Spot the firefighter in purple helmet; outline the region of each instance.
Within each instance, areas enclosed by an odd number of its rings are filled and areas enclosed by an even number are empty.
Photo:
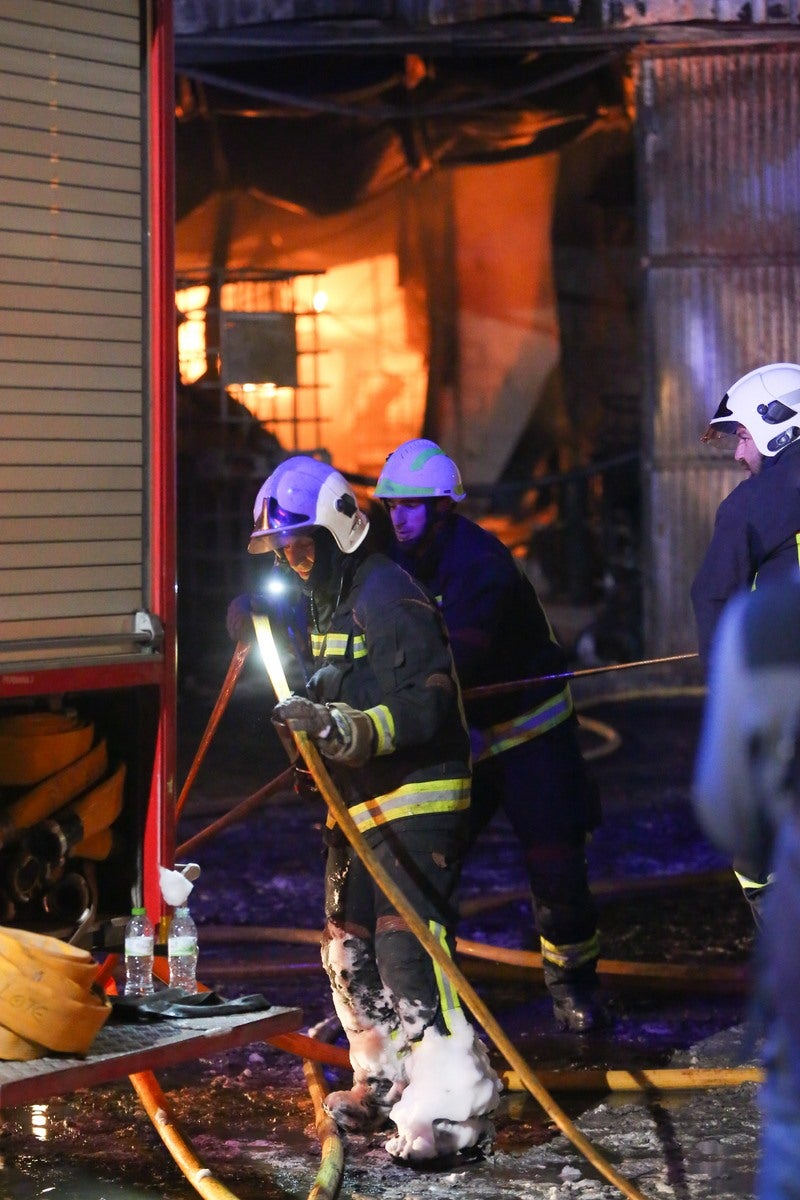
[[[705,666],[719,618],[728,600],[742,588],[755,589],[767,581],[795,579],[800,573],[800,364],[778,362],[753,369],[732,384],[721,401],[703,437],[704,442],[725,434],[736,438],[734,457],[748,476],[719,504],[712,537],[691,587],[700,656]],[[757,924],[771,878],[743,859],[736,859],[733,866]]]
[[[463,859],[470,799],[469,740],[461,712],[459,688],[443,623],[436,607],[407,573],[372,546],[369,521],[344,477],[332,467],[304,455],[285,460],[264,483],[256,499],[249,553],[272,553],[298,580],[302,596],[291,656],[304,657],[306,685],[274,708],[274,723],[307,733],[318,747],[363,839],[420,917],[451,954],[454,943],[454,895]],[[499,1082],[481,1042],[462,1010],[457,994],[376,883],[330,815],[326,827],[326,893],[322,956],[337,1012],[349,1041],[354,1087],[327,1095],[326,1106],[341,1128],[362,1133],[393,1121],[397,1129],[385,1145],[398,1160],[425,1160],[488,1148],[493,1134],[492,1114],[499,1098]]]
[[[585,848],[588,833],[600,822],[598,794],[581,754],[570,687],[558,679],[489,698],[466,700],[466,711],[472,743],[473,789],[470,838],[474,841],[500,807],[505,812],[522,847],[541,944],[545,977],[558,1023],[576,1034],[589,1033],[607,1021],[595,973],[599,951],[596,909],[588,884]],[[565,671],[565,660],[533,586],[504,543],[455,510],[466,496],[456,464],[432,440],[414,439],[401,444],[387,459],[374,493],[388,508],[397,540],[391,555],[433,594],[444,617],[463,690]]]

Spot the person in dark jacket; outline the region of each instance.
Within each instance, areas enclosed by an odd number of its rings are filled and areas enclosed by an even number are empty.
[[[712,644],[709,688],[694,774],[693,797],[698,818],[712,840],[729,855],[752,862],[764,876],[774,869],[775,880],[763,909],[763,920],[756,944],[755,999],[756,1033],[764,1035],[765,1080],[761,1090],[762,1127],[757,1192],[758,1200],[800,1200],[800,926],[800,578],[767,581],[756,590],[739,592],[725,607]]]
[[[721,613],[729,599],[743,588],[757,588],[767,581],[795,579],[800,572],[800,364],[774,363],[757,368],[740,378],[727,390],[704,435],[705,442],[722,434],[736,437],[734,456],[748,475],[722,502],[717,511],[712,538],[691,587],[701,661],[707,666],[710,648]],[[733,866],[757,923],[771,878],[752,863],[737,858]]]
[[[303,654],[305,688],[276,704],[274,723],[307,733],[319,749],[363,839],[426,924],[452,955],[454,944],[454,897],[466,842],[470,794],[469,739],[461,713],[459,687],[443,622],[436,608],[409,575],[370,545],[369,521],[341,473],[311,457],[297,456],[283,462],[264,483],[256,500],[250,553],[270,552],[299,579],[305,620],[295,624],[291,653],[283,642],[285,658]],[[387,1143],[388,1152],[399,1159],[424,1160],[489,1146],[493,1131],[491,1116],[499,1097],[499,1084],[482,1044],[461,1008],[458,996],[377,885],[330,815],[327,824],[325,927],[322,952],[336,1010],[349,1041],[354,1080],[352,1089],[328,1094],[326,1108],[343,1128],[362,1132],[393,1120],[397,1130]]]
[[[571,1031],[584,1034],[605,1023],[606,1011],[599,993],[596,970],[599,948],[596,907],[589,889],[585,848],[587,836],[600,820],[598,795],[581,753],[571,691],[563,679],[546,679],[529,687],[465,701],[474,759],[470,841],[475,839],[502,806],[523,849],[544,964],[544,974],[558,1022]],[[439,605],[448,630],[461,686],[465,690],[565,673],[565,659],[531,583],[505,545],[496,537],[454,510],[465,495],[457,466],[436,443],[413,438],[389,454],[374,493],[389,509],[396,537],[393,557],[427,588]]]

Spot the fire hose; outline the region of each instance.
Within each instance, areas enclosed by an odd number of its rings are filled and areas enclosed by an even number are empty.
[[[540,1073],[532,1094],[539,1101],[541,1088],[588,1090],[607,1088],[624,1090],[732,1086],[761,1079],[761,1072],[756,1068],[702,1070],[693,1068],[684,1070],[642,1070],[634,1073],[622,1071],[553,1071]],[[328,1181],[329,1160],[338,1158],[340,1147],[329,1125],[321,1131],[319,1090],[322,1086],[318,1072],[310,1076],[312,1062],[344,1067],[350,1065],[347,1050],[299,1033],[288,1033],[269,1039],[276,1047],[304,1058],[304,1068],[311,1092],[317,1114],[317,1130],[323,1145],[323,1164],[308,1200],[321,1200],[329,1194],[322,1180]],[[226,678],[179,799],[179,809],[185,803],[188,793],[250,649],[249,645],[241,642],[236,648]],[[218,822],[188,841],[179,850],[184,851],[252,809],[268,794],[279,789],[288,773],[284,773],[243,802]],[[643,666],[697,657],[691,654],[668,658],[565,673],[560,678],[569,678],[629,667]],[[512,1069],[503,1075],[508,1090],[531,1090],[532,1075],[525,1063],[523,1075]],[[627,1180],[611,1179],[623,1194],[636,1197],[640,1195]],[[508,686],[508,690],[524,686],[531,681],[519,681]],[[578,1141],[571,1140],[582,1151],[584,1139],[578,1133]],[[436,942],[433,947],[426,947],[433,956],[439,948]],[[303,931],[309,941],[314,937],[313,931]],[[594,1149],[590,1147],[589,1161],[594,1162]]]
[[[311,739],[304,732],[292,731],[292,737],[331,813],[367,871],[448,980],[530,1093],[560,1130],[596,1169],[629,1200],[646,1200],[643,1193],[617,1171],[582,1133],[555,1101],[513,1045],[487,1007],[449,956],[444,950],[365,843]],[[271,684],[278,700],[288,698],[290,691],[267,615],[254,615],[253,619],[258,641]]]
[[[25,1062],[55,1052],[84,1055],[111,1012],[110,1004],[94,985],[97,965],[90,953],[51,937],[16,929],[0,928],[0,1058]]]

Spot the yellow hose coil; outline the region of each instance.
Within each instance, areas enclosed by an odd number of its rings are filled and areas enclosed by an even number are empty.
[[[75,818],[80,821],[83,838],[89,838],[110,826],[121,813],[123,804],[123,792],[126,773],[125,764],[121,764],[111,776],[71,804],[64,814],[64,820]]]
[[[91,988],[98,967],[90,954],[57,939],[0,927],[0,1054],[10,1058],[34,1058],[51,1051],[83,1055],[87,1053],[97,1033],[109,1016],[111,1009],[107,999]],[[16,1039],[22,1039],[25,1044],[20,1046]]]
[[[7,1061],[28,1061],[47,1056],[49,1052],[47,1047],[41,1045],[19,1036],[4,1028],[0,1028],[0,1060]]]
[[[32,788],[10,804],[0,816],[0,847],[16,839],[22,831],[33,826],[51,815],[83,792],[104,775],[108,767],[108,756],[104,739],[85,754]]]
[[[57,713],[32,713],[0,718],[0,786],[25,786],[37,784],[86,754],[92,745],[94,734],[93,724],[82,721],[77,715]]]
[[[16,737],[25,737],[47,735],[69,731],[83,724],[76,710],[71,709],[60,712],[52,712],[46,711],[6,715],[0,718],[0,734]]]
[[[20,970],[37,978],[44,977],[38,973],[49,972],[51,984],[64,977],[79,989],[86,990],[91,988],[96,974],[97,964],[89,953],[58,939],[27,931],[0,927],[0,953],[18,966]]]
[[[110,828],[105,828],[83,839],[72,848],[71,857],[87,859],[96,862],[101,862],[108,858],[116,846],[114,834]]]

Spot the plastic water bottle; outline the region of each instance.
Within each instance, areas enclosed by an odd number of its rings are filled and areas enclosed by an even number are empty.
[[[152,994],[154,990],[153,976],[154,928],[143,907],[134,907],[131,911],[131,916],[126,926],[124,943],[126,976],[124,994],[130,996],[136,996]]]
[[[198,942],[197,929],[187,907],[182,906],[175,909],[169,928],[167,945],[170,987],[193,993],[197,991],[196,980],[196,973],[198,957]]]

